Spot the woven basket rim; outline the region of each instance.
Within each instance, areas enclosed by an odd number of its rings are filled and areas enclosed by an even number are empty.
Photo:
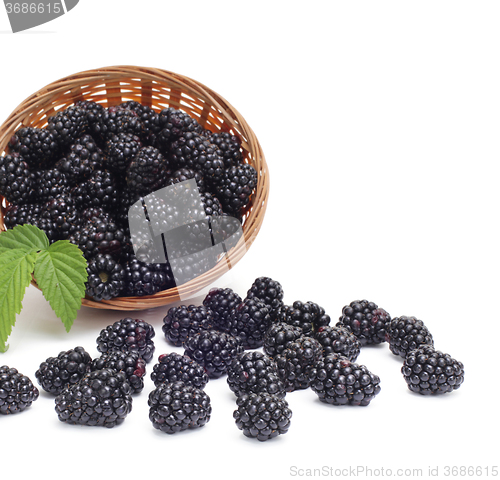
[[[0,153],[5,153],[10,137],[21,126],[43,126],[47,117],[52,115],[56,107],[63,108],[80,99],[97,101],[108,105],[120,103],[123,98],[137,98],[137,91],[155,110],[171,104],[195,117],[207,128],[224,131],[233,131],[242,138],[242,147],[248,163],[252,163],[258,172],[258,184],[243,218],[243,238],[226,256],[231,268],[242,258],[255,239],[260,230],[267,207],[269,192],[269,173],[265,157],[257,137],[241,114],[224,98],[202,83],[186,76],[162,69],[129,65],[117,65],[87,70],[72,74],[50,83],[29,96],[14,109],[0,127]],[[228,269],[224,262],[220,262],[207,272],[180,286],[150,296],[136,297],[120,297],[110,300],[97,301],[87,298],[82,299],[82,305],[99,309],[124,310],[139,310],[159,307],[194,295],[215,281]],[[7,201],[0,195],[0,230],[5,230],[3,218]],[[100,90],[91,90],[100,86]],[[39,288],[34,280],[33,285]],[[97,92],[99,97],[93,97]]]

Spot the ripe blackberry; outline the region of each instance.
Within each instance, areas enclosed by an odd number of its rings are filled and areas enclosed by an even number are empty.
[[[9,203],[22,204],[28,204],[33,197],[33,193],[32,176],[27,162],[24,161],[22,157],[17,154],[0,156],[0,195],[4,196]]]
[[[15,132],[11,138],[8,145],[10,153],[16,152],[20,154],[22,158],[26,161],[31,168],[41,168],[45,169],[49,168],[59,152],[60,148],[51,132],[46,129],[31,127],[23,127]]]
[[[320,401],[324,403],[335,405],[346,405],[367,406],[380,391],[380,381],[379,377],[373,374],[363,365],[359,365],[350,361],[345,357],[335,354],[330,354],[314,364],[309,370],[309,377],[311,389],[317,394]]]
[[[355,361],[360,353],[360,343],[356,336],[344,327],[338,326],[325,326],[319,328],[317,332],[315,332],[314,337],[323,346],[323,355],[333,354],[338,354],[348,358],[351,361]]]
[[[415,317],[401,316],[392,319],[388,325],[386,332],[386,340],[392,353],[398,355],[404,359],[409,351],[417,349],[422,345],[434,345],[433,337],[423,322]]]
[[[182,346],[189,336],[202,330],[207,330],[212,328],[213,318],[213,312],[204,306],[186,305],[179,306],[170,308],[164,318],[162,329],[166,339],[175,346]]]
[[[126,179],[127,187],[131,193],[141,196],[151,193],[167,185],[168,178],[170,173],[168,161],[160,152],[157,148],[151,146],[141,147],[138,153],[126,169]]]
[[[186,385],[181,382],[165,383],[158,385],[148,396],[149,416],[154,428],[168,434],[173,434],[184,430],[198,428],[203,426],[209,422],[212,411],[210,397],[202,390],[190,385]]]
[[[58,396],[67,386],[77,384],[90,370],[92,359],[83,347],[79,346],[76,348],[60,352],[57,357],[50,357],[40,364],[39,369],[35,372],[35,376],[40,386],[47,392]]]
[[[450,355],[437,350],[433,346],[424,344],[415,350],[410,351],[406,356],[401,370],[408,387],[411,391],[424,395],[449,393],[459,388],[464,380],[464,368],[463,363],[451,357]]]
[[[78,136],[88,127],[87,114],[85,109],[75,105],[73,105],[60,110],[54,115],[48,118],[47,130],[51,132],[56,143],[62,148],[68,146],[75,141]]]
[[[309,388],[310,382],[308,375],[309,368],[322,358],[323,352],[321,344],[314,338],[305,336],[301,336],[296,340],[287,344],[286,348],[279,354],[274,357],[278,370],[279,377],[283,381],[286,391],[290,392],[301,389]]]
[[[245,436],[258,439],[260,441],[266,441],[279,435],[288,433],[291,421],[292,413],[286,400],[275,395],[263,392],[258,394],[254,393],[246,394],[239,396],[236,401],[237,408],[233,413],[236,425],[242,431]]]
[[[113,323],[102,330],[96,340],[97,344],[97,350],[102,353],[117,351],[126,352],[137,351],[147,363],[153,358],[155,348],[153,340],[155,333],[153,326],[143,320],[127,317]]]
[[[191,358],[195,361],[202,365],[210,378],[218,378],[227,373],[227,369],[237,355],[243,351],[243,348],[240,339],[224,332],[220,332],[213,330],[202,330],[188,337],[184,343],[184,354]]]
[[[218,132],[216,133],[212,133],[209,137],[210,142],[218,147],[218,149],[222,152],[224,164],[227,168],[242,163],[241,141],[240,138],[227,132]]]
[[[101,356],[93,360],[90,367],[91,371],[101,370],[105,368],[111,369],[115,371],[124,373],[131,388],[131,394],[136,394],[141,392],[144,387],[144,378],[146,371],[146,361],[140,356],[138,352],[133,351],[127,352],[110,351],[102,354]]]
[[[111,106],[103,111],[95,123],[91,125],[91,132],[103,142],[104,142],[113,135],[121,133],[130,133],[142,137],[144,133],[144,126],[139,116],[135,111],[117,106]]]
[[[260,300],[270,307],[270,312],[273,318],[277,317],[278,312],[283,305],[283,299],[284,293],[282,285],[277,281],[269,277],[258,277],[253,283],[247,293],[247,298],[256,298]]]
[[[53,231],[57,232],[58,237],[62,239],[68,239],[68,237],[74,234],[81,224],[81,219],[74,203],[72,196],[68,194],[61,194],[50,200],[43,206],[44,210],[42,214],[42,218],[47,220]]]
[[[196,170],[188,168],[180,168],[172,173],[171,177],[168,180],[167,185],[173,185],[191,179],[195,179],[196,183],[198,187],[198,191],[201,193],[205,191],[205,184],[202,173]]]
[[[227,379],[228,385],[232,392],[238,397],[244,394],[265,392],[270,394],[274,394],[281,398],[286,395],[285,387],[278,374],[278,369],[276,363],[268,355],[256,350],[243,352],[235,358],[227,370]]]
[[[237,217],[241,215],[243,208],[248,205],[252,194],[257,185],[258,176],[254,167],[248,164],[240,164],[226,169],[220,179],[217,183],[215,189],[215,193],[221,202],[224,211],[228,213],[233,214]]]
[[[236,308],[242,301],[240,296],[230,288],[212,288],[203,300],[203,305],[213,312],[213,328],[220,331],[228,332],[230,325],[230,317],[232,310]]]
[[[272,323],[264,335],[263,350],[265,353],[273,358],[283,352],[290,342],[293,342],[303,335],[303,330],[299,327],[287,324],[282,322]]]
[[[40,203],[54,198],[62,194],[69,192],[69,183],[65,174],[55,168],[45,170],[34,170],[32,177],[32,181],[35,201]]]
[[[153,295],[160,291],[171,287],[173,283],[173,278],[167,264],[151,264],[142,262],[132,255],[131,259],[124,264],[125,274],[125,283],[123,293],[124,296],[142,296]]]
[[[131,162],[139,152],[143,145],[139,137],[130,133],[122,133],[113,135],[107,140],[105,149],[106,151],[106,156],[104,166],[108,169],[119,174],[125,172]]]
[[[93,101],[85,100],[80,100],[75,103],[75,106],[82,109],[86,112],[86,119],[90,130],[94,129],[94,127],[98,122],[102,115],[105,111],[105,107],[102,105]]]
[[[162,110],[159,114],[160,131],[157,135],[155,140],[156,144],[165,154],[168,153],[171,143],[188,132],[195,132],[201,134],[204,130],[202,126],[193,118],[184,112],[171,107]]]
[[[12,228],[17,225],[32,224],[40,217],[43,211],[43,205],[36,203],[30,203],[21,205],[11,204],[5,209],[4,218],[4,223],[7,229]]]
[[[93,298],[95,301],[108,300],[120,296],[123,289],[124,283],[125,272],[122,266],[109,254],[98,254],[88,260],[87,270],[88,276],[86,287],[86,295]]]
[[[284,305],[279,311],[278,320],[287,324],[301,328],[304,334],[308,335],[318,330],[319,328],[330,324],[330,316],[326,314],[324,308],[313,302],[310,301],[306,302],[296,301],[291,305]]]
[[[117,206],[119,201],[119,189],[117,180],[111,171],[104,170],[94,170],[88,178],[71,189],[71,194],[75,200],[76,206],[80,209],[92,207],[100,207],[112,213]]]
[[[120,104],[118,107],[134,111],[139,118],[143,126],[143,139],[151,145],[155,140],[157,135],[160,131],[161,127],[160,124],[159,113],[149,106],[140,103],[136,101],[127,101]]]
[[[5,365],[0,367],[0,414],[12,414],[20,412],[31,406],[33,402],[37,400],[39,396],[39,391],[28,377],[22,374],[16,369]]]
[[[200,201],[204,208],[207,217],[217,216],[221,216],[223,214],[222,207],[221,203],[214,195],[209,192],[202,192],[200,195]]]
[[[337,324],[346,328],[352,332],[357,337],[360,342],[361,346],[372,344],[377,344],[385,342],[386,334],[387,329],[391,320],[390,314],[383,309],[378,307],[375,303],[364,300],[356,300],[343,307],[341,316]]]
[[[105,222],[112,222],[113,218],[110,213],[106,211],[101,207],[89,207],[80,211],[81,216],[83,225],[94,225],[100,221]]]
[[[230,321],[229,333],[240,338],[244,347],[253,349],[258,348],[263,345],[264,340],[264,336],[271,324],[271,317],[269,313],[270,310],[268,306],[256,298],[246,298],[231,312]]]
[[[87,373],[79,382],[68,387],[55,397],[55,409],[60,421],[70,424],[92,426],[102,426],[111,428],[122,423],[130,412],[132,408],[131,388],[124,373],[107,368]]]
[[[209,380],[208,376],[203,367],[195,361],[185,355],[181,355],[173,351],[172,353],[160,355],[157,362],[154,366],[151,375],[151,379],[156,387],[163,383],[174,383],[180,381],[187,385],[202,389],[205,387]]]

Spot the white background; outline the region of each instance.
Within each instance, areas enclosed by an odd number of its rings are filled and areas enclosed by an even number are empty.
[[[220,478],[289,478],[317,468],[316,476],[335,476],[335,469],[370,468],[373,476],[420,468],[424,477],[436,466],[443,479],[446,466],[482,467],[483,479],[487,468],[498,464],[498,367],[496,351],[500,333],[498,301],[500,69],[500,8],[497,2],[388,1],[364,2],[109,1],[82,0],[75,9],[55,21],[23,33],[11,34],[6,13],[0,10],[2,73],[0,77],[0,122],[31,93],[63,76],[93,68],[121,64],[157,67],[190,76],[220,93],[244,116],[259,138],[269,166],[271,189],[268,211],[258,239],[228,277],[214,286],[230,286],[243,297],[256,276],[269,276],[283,283],[286,303],[311,300],[322,305],[335,323],[345,303],[366,297],[394,315],[413,315],[423,320],[432,332],[437,347],[465,363],[465,382],[458,391],[433,399],[409,393],[400,371],[402,362],[384,345],[363,349],[358,360],[381,378],[381,392],[368,407],[337,407],[321,404],[310,389],[286,395],[294,414],[288,434],[263,444],[244,437],[232,421],[235,399],[223,378],[210,382],[205,389],[212,399],[213,419],[203,428],[170,436],[154,430],[148,418],[147,395],[152,389],[150,362],[144,391],[133,399],[133,410],[122,425],[113,429],[70,426],[58,421],[52,397],[44,392],[28,411],[0,418],[1,472],[19,475],[22,470],[82,478],[126,475],[153,478],[199,478],[215,474]],[[83,308],[69,334],[38,291],[30,286],[10,341],[11,348],[0,360],[32,378],[41,360],[79,345],[97,357],[95,339],[102,328],[126,315]],[[134,314],[156,326],[156,354],[183,350],[167,345],[160,329],[167,307]]]

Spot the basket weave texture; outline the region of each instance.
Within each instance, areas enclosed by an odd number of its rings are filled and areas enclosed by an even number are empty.
[[[82,305],[99,309],[124,310],[141,310],[169,304],[193,295],[214,282],[241,259],[255,239],[263,222],[269,194],[269,174],[263,151],[254,133],[240,113],[222,97],[211,89],[192,79],[169,71],[155,68],[132,66],[114,66],[85,71],[63,78],[48,85],[31,95],[14,110],[0,127],[0,153],[5,154],[11,136],[17,129],[28,126],[44,128],[48,117],[80,100],[92,100],[106,107],[116,105],[128,100],[133,100],[159,111],[168,107],[179,109],[193,117],[204,127],[212,131],[229,132],[241,138],[244,161],[252,165],[258,173],[257,188],[243,214],[243,237],[234,248],[229,251],[224,259],[209,271],[182,285],[150,296],[136,297],[121,297],[98,302],[88,298],[82,299]],[[3,221],[5,209],[8,204],[0,195],[0,230],[6,230]]]

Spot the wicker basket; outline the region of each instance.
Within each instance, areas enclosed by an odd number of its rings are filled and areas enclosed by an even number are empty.
[[[254,133],[240,114],[221,96],[193,79],[167,71],[153,68],[132,66],[115,66],[81,72],[61,79],[46,86],[23,101],[9,116],[0,128],[0,153],[4,154],[11,136],[18,129],[24,126],[45,127],[48,117],[79,100],[91,100],[107,106],[116,105],[127,100],[135,100],[158,111],[168,107],[177,108],[196,118],[201,125],[213,131],[225,131],[238,135],[242,140],[242,148],[245,161],[253,165],[259,174],[257,188],[243,215],[243,237],[236,246],[226,254],[227,265],[224,259],[206,273],[176,288],[159,292],[155,295],[139,297],[123,297],[98,302],[88,298],[83,299],[82,305],[99,309],[124,310],[138,310],[162,306],[193,295],[214,282],[227,270],[227,266],[234,266],[243,256],[256,237],[262,224],[267,205],[269,190],[269,174],[263,151]],[[3,219],[7,201],[0,195],[0,229],[5,230]]]

